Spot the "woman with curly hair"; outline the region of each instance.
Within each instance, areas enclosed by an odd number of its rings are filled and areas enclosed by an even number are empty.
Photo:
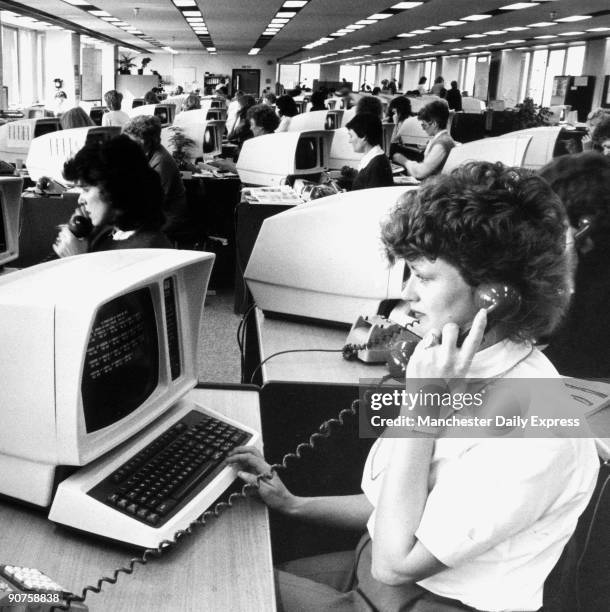
[[[89,217],[93,226],[92,234],[84,238],[77,238],[66,226],[61,229],[53,248],[60,258],[90,252],[129,248],[170,248],[171,244],[161,230],[165,219],[162,211],[163,195],[159,175],[151,169],[140,146],[124,134],[103,143],[95,142],[86,145],[64,165],[64,178],[75,183],[81,190],[78,213]]]
[[[291,562],[277,572],[278,609],[288,611],[358,611],[445,612],[461,610],[540,610],[544,582],[559,557],[593,491],[599,464],[592,439],[563,437],[498,439],[491,436],[452,437],[416,423],[397,434],[385,433],[373,444],[363,471],[361,495],[308,498],[293,495],[256,450],[241,448],[234,450],[229,461],[238,466],[241,479],[258,486],[259,495],[271,507],[290,516],[346,528],[366,530],[355,552],[340,553]],[[471,384],[529,378],[559,378],[556,370],[534,344],[537,338],[551,331],[566,307],[568,283],[565,258],[565,217],[562,206],[545,181],[523,170],[486,163],[472,163],[404,194],[382,229],[382,239],[390,259],[403,258],[410,272],[403,291],[422,337],[407,365],[407,391],[428,388],[415,382],[424,380],[444,389],[462,379],[471,379]],[[477,302],[477,290],[484,283],[509,283],[522,297],[498,319],[489,318]],[[403,404],[399,415],[405,418],[411,413]],[[477,407],[465,411],[467,415],[478,416]]]

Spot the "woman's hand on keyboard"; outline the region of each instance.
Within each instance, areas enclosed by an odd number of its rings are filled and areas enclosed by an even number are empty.
[[[261,498],[269,507],[284,513],[290,513],[295,504],[296,498],[285,486],[277,474],[271,472],[271,466],[267,463],[259,450],[252,447],[237,447],[228,453],[226,463],[233,466],[238,470],[237,474],[244,482],[258,486],[258,492]]]

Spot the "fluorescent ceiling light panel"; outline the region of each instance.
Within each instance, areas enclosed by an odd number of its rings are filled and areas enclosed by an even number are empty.
[[[505,31],[508,32],[512,32],[523,31],[528,29],[528,27],[520,26],[516,26],[512,27],[509,27],[505,28]]]
[[[282,7],[285,8],[300,8],[306,5],[308,1],[309,0],[288,0],[283,3]]]
[[[492,17],[492,15],[482,14],[475,14],[461,18],[461,20],[466,21],[479,21],[487,19]]]
[[[565,23],[581,21],[586,20],[591,18],[591,15],[574,15],[569,17],[559,18],[554,21]]]
[[[450,39],[446,39],[441,42],[445,43],[451,43],[458,42],[462,39],[457,38],[454,38]]]
[[[413,34],[428,34],[429,32],[428,30],[422,29],[417,29],[410,32]]]
[[[392,14],[388,13],[377,13],[368,17],[367,19],[380,20],[388,18],[393,16]]]
[[[185,17],[201,17],[201,11],[197,10],[193,11],[182,11],[182,13],[184,16]]]
[[[493,31],[488,31],[484,33],[487,35],[493,35],[491,36],[500,35],[506,33],[506,30],[491,30]]]
[[[536,39],[548,39],[555,38],[558,36],[554,35],[542,35],[534,37]]]
[[[365,19],[354,22],[359,25],[370,25],[378,22],[377,21],[377,20],[368,19]]]
[[[466,35],[465,38],[482,38],[486,36],[485,34],[468,34],[470,35]]]
[[[415,37],[416,35],[417,34],[409,33],[400,33],[402,34],[398,34],[397,37],[402,38]]]
[[[597,28],[593,28],[587,29],[587,32],[600,32],[609,31],[610,29],[610,27],[595,27]]]
[[[180,7],[188,7],[197,6],[195,1],[193,0],[173,0],[175,6]]]
[[[436,26],[436,25],[434,26],[429,26],[425,28],[426,30],[433,31],[445,29],[445,28],[441,26]]]
[[[446,27],[451,27],[456,26],[463,25],[466,23],[463,21],[452,20],[450,21],[444,22],[439,25]]]
[[[500,10],[521,10],[526,9],[532,7],[538,6],[539,2],[520,2],[518,3],[512,4],[501,7],[500,6]]]
[[[523,39],[515,39],[506,41],[505,40],[506,44],[516,44],[523,43],[526,41]]]
[[[106,11],[102,10],[89,10],[87,12],[97,17],[109,17],[112,15]]]
[[[559,34],[562,36],[566,36],[581,35],[586,33],[583,31],[574,31],[572,32],[564,32]]]
[[[260,52],[260,48],[253,48],[249,51],[248,55],[255,55],[259,53]]]
[[[66,2],[72,5],[77,6],[82,6],[91,4],[87,1],[81,0],[63,0]]]
[[[350,25],[346,26],[345,30],[357,30],[361,29],[365,27],[366,26],[362,25],[352,24],[354,25]]]
[[[528,27],[550,27],[558,24],[555,22],[536,22],[538,23],[529,24]]]
[[[293,18],[296,14],[296,12],[290,11],[281,11],[276,14],[277,19],[278,18],[289,18],[287,19]]]
[[[403,10],[408,10],[419,6],[423,4],[423,2],[416,1],[418,2],[400,2],[396,4],[391,7],[392,9]]]

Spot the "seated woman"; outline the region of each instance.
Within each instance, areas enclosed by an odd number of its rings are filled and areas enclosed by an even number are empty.
[[[288,131],[291,118],[298,114],[298,108],[293,98],[288,95],[281,95],[276,100],[275,104],[280,121],[279,125],[275,131],[280,132]]]
[[[228,138],[229,142],[237,145],[239,151],[244,141],[252,137],[252,135],[247,118],[248,109],[255,105],[256,102],[253,96],[241,93],[243,94],[236,94],[236,100],[238,107],[233,124],[232,125],[228,134]]]
[[[311,108],[308,110],[312,111],[327,110],[325,103],[326,97],[327,99],[327,94],[325,90],[317,90],[311,94],[310,100],[311,102]]]
[[[398,96],[390,101],[387,111],[389,121],[394,122],[394,127],[391,139],[390,158],[396,152],[400,152],[400,147],[403,145],[400,131],[405,120],[413,114],[410,100],[405,96]]]
[[[249,123],[249,127],[254,137],[270,134],[275,132],[280,120],[271,106],[264,104],[258,104],[249,108],[247,112],[247,119]],[[206,164],[225,172],[237,172],[235,161],[229,159],[218,158],[215,160],[211,161]]]
[[[420,180],[440,172],[451,150],[456,145],[446,129],[449,117],[449,108],[445,101],[438,100],[430,102],[419,111],[418,118],[425,132],[430,138],[424,152],[424,158],[422,163],[407,159],[402,153],[395,153],[392,157],[393,161],[403,166],[410,175]]]
[[[539,173],[547,180],[566,208],[570,225],[570,245],[574,250],[574,289],[569,311],[558,330],[551,338],[545,353],[562,375],[589,378],[610,378],[610,259],[610,159],[593,152],[575,155],[558,157],[545,166]]]
[[[160,99],[155,91],[151,89],[145,93],[144,98],[145,104],[147,105],[160,103]]]
[[[102,116],[102,126],[123,126],[130,121],[130,116],[121,110],[123,95],[116,90],[110,90],[104,94],[104,99],[108,107],[109,111]]]
[[[179,169],[173,157],[161,143],[161,123],[158,117],[150,115],[136,116],[124,127],[123,132],[138,144],[142,149],[151,168],[159,175],[164,195],[163,209],[166,221],[163,229],[172,241],[177,241],[184,233],[188,233],[190,221],[187,217],[187,202],[185,189]]]
[[[163,193],[158,175],[150,168],[140,147],[127,136],[122,135],[103,143],[94,142],[86,145],[70,160],[64,164],[64,177],[81,188],[78,214],[89,216],[93,225],[93,232],[86,238],[77,238],[66,226],[61,229],[53,248],[60,258],[90,252],[129,248],[170,248],[171,244],[161,230],[164,220],[162,209]]]
[[[560,437],[546,438],[443,437],[416,427],[398,437],[381,436],[372,447],[363,471],[361,495],[304,498],[292,495],[256,449],[242,447],[231,451],[229,461],[238,468],[238,476],[257,487],[259,495],[269,506],[296,519],[366,531],[355,553],[339,553],[292,562],[276,574],[279,611],[313,612],[321,610],[350,611],[448,612],[461,610],[532,611],[541,609],[544,580],[556,563],[594,489],[599,465],[593,439]],[[407,381],[477,379],[558,378],[557,371],[532,343],[557,323],[566,305],[565,218],[562,205],[545,181],[523,170],[476,162],[434,179],[403,195],[382,230],[382,239],[390,259],[403,258],[411,273],[402,293],[418,321],[417,330],[423,336],[407,365]],[[496,282],[512,284],[521,294],[521,302],[487,330],[486,310],[478,310],[475,295],[477,285]],[[457,342],[460,329],[470,330],[462,344]]]
[[[66,129],[95,126],[95,124],[82,107],[74,107],[61,114],[60,123],[62,129]]]
[[[358,172],[353,181],[352,190],[368,188],[390,186],[394,185],[391,164],[381,146],[383,141],[382,124],[377,115],[366,113],[357,113],[346,125],[349,135],[349,140],[355,152],[364,154],[359,163]]]

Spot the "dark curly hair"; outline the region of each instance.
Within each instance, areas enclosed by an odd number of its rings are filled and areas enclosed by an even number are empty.
[[[281,95],[276,99],[275,104],[280,117],[286,116],[287,117],[292,117],[298,115],[298,108],[295,101],[291,96],[287,95]]]
[[[589,236],[593,240],[595,252],[606,254],[610,251],[610,159],[596,152],[588,152],[569,156],[562,156],[554,159],[540,170],[540,175],[547,181],[566,207],[569,220],[571,225],[576,228],[583,217],[592,217],[592,222]]]
[[[348,130],[352,130],[360,138],[365,137],[369,145],[373,146],[378,145],[382,145],[383,139],[382,123],[378,115],[369,113],[356,113],[352,119],[345,126]]]
[[[610,114],[606,114],[606,115],[600,118],[597,123],[593,128],[591,133],[591,137],[594,145],[601,148],[602,143],[610,138]]]
[[[248,109],[246,117],[249,120],[254,118],[256,125],[262,128],[268,134],[273,133],[278,127],[280,122],[279,118],[271,106],[264,104],[259,104],[253,106]]]
[[[356,114],[370,113],[377,116],[381,119],[383,115],[383,105],[380,99],[371,94],[363,94],[356,103]]]
[[[75,156],[64,164],[63,175],[66,180],[99,188],[101,198],[109,205],[113,212],[113,224],[119,229],[125,231],[140,229],[157,230],[161,228],[165,220],[162,210],[163,194],[159,175],[149,167],[144,153],[138,144],[125,135],[120,135],[105,142],[91,142],[79,150]]]
[[[449,108],[447,102],[443,100],[435,100],[425,105],[418,113],[418,120],[427,122],[429,123],[436,122],[439,129],[446,129],[449,117]]]
[[[390,101],[387,110],[389,122],[392,120],[392,115],[393,111],[396,111],[398,120],[401,121],[413,115],[410,99],[405,96],[397,96]]]
[[[456,267],[466,282],[474,287],[486,282],[507,282],[520,292],[522,300],[519,310],[503,320],[507,336],[515,341],[534,340],[548,333],[559,323],[569,300],[567,264],[565,250],[567,222],[561,202],[544,180],[529,171],[486,162],[472,162],[455,169],[452,173],[435,177],[426,182],[417,190],[408,191],[399,200],[389,219],[382,228],[382,239],[389,259],[401,258],[412,260],[422,257],[433,260],[439,257]]]

